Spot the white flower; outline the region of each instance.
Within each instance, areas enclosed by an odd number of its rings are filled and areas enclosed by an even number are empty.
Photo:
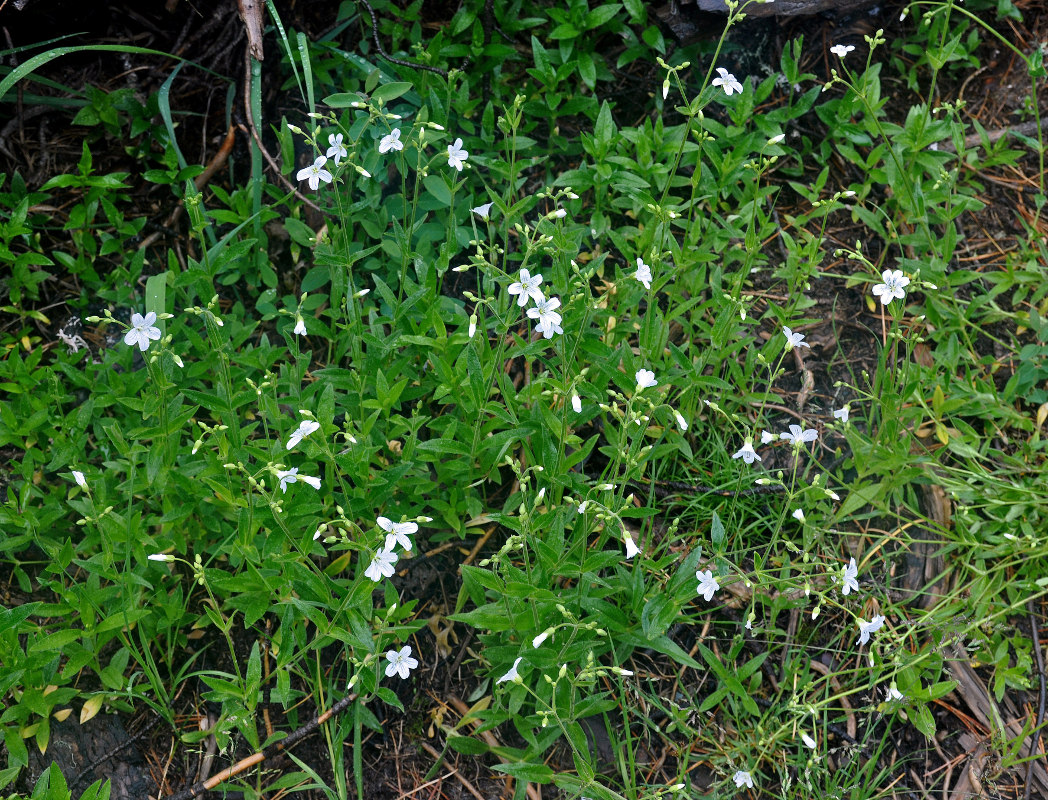
[[[471,339],[473,338],[476,332],[477,328],[477,316],[474,314],[469,317],[468,338]]]
[[[890,702],[899,702],[905,700],[905,695],[899,691],[894,682],[886,689],[887,700]]]
[[[578,514],[584,514],[588,505],[589,501],[585,500],[580,503],[578,507]]]
[[[875,296],[879,296],[883,305],[888,305],[894,298],[905,299],[905,287],[909,285],[910,279],[899,270],[886,270],[882,272],[882,283],[873,286],[872,292]]]
[[[536,328],[538,332],[542,333],[546,339],[551,339],[554,333],[563,334],[563,329],[559,326],[562,319],[561,315],[554,310],[560,306],[560,300],[556,297],[536,301],[536,306],[527,310],[527,317],[539,320]]]
[[[332,174],[323,168],[327,160],[326,156],[318,156],[313,164],[300,170],[297,174],[297,180],[307,180],[311,190],[317,190],[321,181],[329,184],[332,180]]]
[[[277,477],[279,481],[282,493],[286,493],[286,489],[288,484],[302,481],[311,485],[314,489],[319,490],[321,483],[321,478],[302,475],[298,475],[298,468],[296,467],[286,471],[277,471]]]
[[[731,96],[734,92],[743,93],[743,85],[736,79],[734,75],[722,67],[718,67],[717,70],[719,77],[712,79],[712,86],[722,86],[727,96]]]
[[[147,557],[148,560],[162,562],[173,562],[175,559],[173,555],[163,554],[152,554]]]
[[[802,524],[805,522],[805,516],[802,509],[798,508],[793,511],[791,515],[793,518]]]
[[[290,436],[286,445],[286,450],[291,450],[303,439],[320,428],[320,424],[314,421],[308,420],[304,420],[299,425],[297,429]]]
[[[768,140],[768,145],[776,145],[782,142],[785,138],[785,134],[781,133],[777,135],[772,137]]]
[[[392,150],[401,151],[405,147],[401,139],[401,132],[399,128],[394,128],[390,133],[382,137],[379,144],[378,150],[380,154],[384,154]]]
[[[347,151],[343,143],[343,134],[329,134],[328,140],[330,146],[326,152],[326,157],[334,159],[334,164],[338,166],[342,158],[347,157]]]
[[[786,350],[788,351],[796,347],[811,347],[806,343],[804,341],[805,335],[803,334],[793,332],[790,328],[784,326],[783,331],[786,337]]]
[[[391,540],[397,543],[406,551],[411,551],[412,545],[408,535],[418,532],[418,525],[414,522],[406,522],[394,523],[388,518],[381,516],[377,518],[377,524],[381,529],[386,531],[391,535],[387,537],[386,544],[386,549],[391,549]]]
[[[681,415],[679,411],[675,410],[673,411],[678,425],[682,431],[687,431],[688,427],[688,424],[685,418]]]
[[[850,414],[849,406],[847,404],[841,408],[834,411],[832,416],[844,424],[848,422]]]
[[[571,397],[571,406],[575,414],[581,413],[582,409],[582,405],[580,397],[577,393],[573,393]]]
[[[412,649],[409,645],[405,645],[399,652],[393,650],[387,651],[386,656],[388,663],[385,669],[385,673],[387,677],[391,677],[395,674],[399,674],[402,679],[407,679],[412,669],[418,667],[419,663],[416,659],[412,657]]]
[[[852,45],[848,45],[838,44],[830,47],[830,52],[842,59],[846,57],[848,53],[856,48]]]
[[[534,637],[532,643],[534,648],[538,648],[548,638],[552,631],[551,629],[547,629],[538,635]]]
[[[854,557],[852,557],[848,565],[843,568],[843,583],[842,594],[847,595],[853,590],[857,592],[859,588],[857,580],[858,568]]]
[[[697,588],[697,592],[703,595],[704,599],[708,602],[712,600],[714,593],[720,589],[720,585],[712,573],[712,570],[696,571],[696,577],[700,582]]]
[[[511,681],[516,682],[520,682],[520,677],[517,670],[518,666],[522,660],[522,657],[517,657],[509,671],[495,681],[497,683],[501,683]]]
[[[160,340],[162,331],[153,324],[158,320],[155,312],[150,311],[144,317],[136,312],[131,315],[131,327],[124,337],[125,344],[132,346],[137,344],[143,352],[147,350],[151,340]]]
[[[766,430],[762,430],[761,435],[761,444],[766,445],[775,441],[779,438],[778,435]]]
[[[524,307],[531,298],[537,303],[544,299],[543,291],[539,288],[543,281],[543,277],[540,273],[532,276],[527,269],[521,269],[519,275],[519,281],[511,284],[507,290],[510,295],[518,295],[517,300],[518,307]]]
[[[296,324],[292,332],[296,335],[306,335],[307,333],[306,327],[303,319],[301,315],[296,314]]]
[[[397,554],[389,549],[380,549],[375,555],[365,572],[365,576],[375,582],[379,582],[384,577],[392,577],[395,571],[393,565],[397,562],[398,558]]]
[[[463,142],[461,138],[457,138],[453,144],[448,146],[448,165],[461,172],[463,168],[463,164],[468,158],[468,152],[462,149]]]
[[[738,770],[734,773],[733,780],[738,788],[745,786],[752,789],[754,785],[751,775],[748,771]]]
[[[809,748],[814,749],[818,746],[816,740],[811,737],[806,733],[802,733],[802,739],[803,743]]]
[[[758,455],[754,449],[751,441],[747,439],[742,447],[737,452],[732,455],[733,460],[734,459],[742,458],[747,464],[751,464],[755,461],[762,461],[762,458]]]
[[[626,533],[624,537],[624,543],[626,552],[625,557],[628,560],[633,558],[633,557],[641,552],[640,548],[635,543],[630,534]]]
[[[645,264],[641,258],[637,258],[637,269],[633,277],[644,285],[646,289],[650,290],[651,287],[652,275],[651,269],[649,265]]]
[[[786,432],[780,434],[780,439],[788,441],[797,446],[799,446],[804,443],[815,441],[818,437],[818,432],[814,429],[804,429],[800,426],[792,423],[789,427],[790,431]]]
[[[636,372],[635,378],[638,391],[647,388],[652,387],[657,385],[654,372],[646,369],[641,369]]]
[[[868,642],[871,635],[881,628],[885,621],[884,615],[876,615],[868,622],[859,617],[857,621],[860,631],[859,643],[864,644]]]
[[[80,471],[76,470],[71,470],[72,475],[76,483],[83,489],[87,489],[88,487],[84,473]]]
[[[493,202],[488,202],[488,203],[480,205],[471,209],[472,213],[476,214],[480,217],[485,220],[489,219],[489,214],[491,209],[494,204]]]

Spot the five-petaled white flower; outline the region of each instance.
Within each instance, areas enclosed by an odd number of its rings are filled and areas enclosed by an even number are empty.
[[[843,585],[842,594],[847,595],[853,590],[858,591],[859,587],[857,580],[858,569],[855,558],[851,557],[849,564],[843,568],[842,579]]]
[[[883,270],[882,275],[883,283],[874,285],[872,289],[873,296],[879,296],[883,305],[888,305],[894,298],[905,299],[905,288],[910,284],[910,279],[903,274],[901,270]]]
[[[296,335],[300,335],[304,336],[307,332],[304,320],[300,314],[296,314],[296,323],[293,332]]]
[[[70,470],[73,476],[75,481],[81,488],[86,489],[88,488],[88,486],[84,473],[80,471],[76,470]]]
[[[876,615],[868,622],[858,617],[858,623],[860,631],[859,644],[866,644],[870,639],[871,635],[881,628],[885,621],[884,615]]]
[[[577,393],[573,393],[571,397],[571,406],[575,414],[581,413],[582,409],[582,404],[581,399]]]
[[[501,683],[510,681],[519,682],[520,678],[518,671],[518,667],[523,657],[517,657],[511,668],[502,676],[496,680],[496,683]]]
[[[531,275],[528,269],[521,269],[519,275],[519,281],[510,284],[507,290],[510,295],[518,295],[517,301],[518,306],[522,307],[526,305],[529,299],[533,299],[537,304],[544,299],[543,292],[539,287],[543,281],[542,274]]]
[[[493,202],[489,202],[470,209],[472,210],[470,211],[485,220],[489,219],[490,210],[494,204]]]
[[[398,555],[390,549],[385,548],[378,551],[365,571],[365,576],[375,582],[381,581],[383,577],[392,577],[395,571],[394,566],[398,559]]]
[[[811,348],[808,344],[804,342],[805,335],[800,333],[796,333],[791,330],[791,328],[784,326],[783,331],[786,337],[786,351],[790,350],[796,347],[806,347]]]
[[[389,534],[386,540],[386,549],[392,549],[391,543],[397,543],[406,551],[411,551],[412,545],[408,535],[418,532],[418,525],[414,522],[406,522],[394,523],[388,518],[381,516],[377,518],[377,525]]]
[[[636,372],[635,378],[638,390],[640,390],[657,385],[654,372],[646,369],[641,369]]]
[[[788,441],[797,446],[806,443],[815,441],[818,437],[818,432],[814,429],[803,429],[800,425],[792,424],[789,427],[789,432],[784,432],[780,434],[780,439]]]
[[[628,560],[633,558],[633,557],[641,552],[640,548],[635,543],[632,537],[628,532],[624,536],[624,543],[626,552],[625,557]]]
[[[851,45],[838,44],[830,47],[830,52],[842,59],[846,57],[849,52],[855,50],[855,46]]]
[[[745,786],[752,789],[754,785],[751,774],[748,771],[738,770],[734,773],[733,780],[738,788]]]
[[[842,423],[847,423],[849,419],[850,413],[849,406],[847,404],[841,408],[834,411],[832,416],[837,419]]]
[[[653,278],[650,266],[644,263],[641,258],[637,258],[637,269],[633,277],[644,285],[646,289],[650,290],[652,278]]]
[[[311,190],[317,190],[321,181],[329,184],[332,180],[332,174],[323,168],[327,161],[326,156],[318,156],[314,163],[304,168],[297,173],[297,180],[307,180]]]
[[[298,468],[294,467],[289,470],[283,471],[278,471],[277,475],[282,493],[286,493],[287,485],[301,481],[307,483],[315,489],[319,490],[322,480],[318,477],[307,476],[298,474]]]
[[[404,145],[401,139],[401,130],[395,127],[390,133],[382,137],[379,144],[378,150],[380,154],[384,154],[392,150],[403,151]]]
[[[286,445],[286,450],[291,450],[303,439],[320,428],[320,424],[314,421],[308,420],[304,420],[299,425],[297,429],[291,434]]]
[[[732,73],[729,72],[724,68],[718,66],[717,70],[719,77],[712,79],[712,86],[722,86],[727,96],[731,96],[734,92],[743,93],[743,86],[735,77]]]
[[[329,134],[328,140],[330,146],[326,152],[326,157],[333,158],[335,166],[338,166],[342,158],[347,157],[347,150],[343,144],[343,134]]]
[[[762,461],[762,459],[756,452],[751,441],[747,439],[742,447],[737,452],[732,455],[733,460],[734,459],[742,458],[747,464],[751,464],[755,461]]]
[[[125,344],[132,346],[137,344],[143,352],[147,350],[151,340],[158,340],[162,337],[160,329],[154,325],[157,319],[156,312],[149,311],[144,317],[136,312],[131,315],[131,327],[124,337]]]
[[[715,592],[721,588],[719,583],[713,575],[712,570],[706,570],[704,571],[696,571],[696,577],[700,582],[697,588],[697,592],[703,595],[704,599],[708,602],[712,600]]]
[[[463,164],[468,158],[469,152],[462,149],[463,142],[461,138],[457,138],[453,144],[448,146],[448,165],[461,172],[463,168]]]
[[[412,655],[412,649],[409,645],[405,645],[399,652],[394,650],[387,651],[386,656],[388,663],[385,669],[385,673],[387,677],[391,677],[395,674],[399,674],[402,679],[407,679],[412,669],[418,667],[419,663]]]
[[[560,299],[555,297],[536,301],[536,306],[527,310],[527,317],[538,320],[536,328],[547,339],[551,339],[554,333],[562,334],[563,330],[560,325],[563,317],[555,311],[560,305]]]

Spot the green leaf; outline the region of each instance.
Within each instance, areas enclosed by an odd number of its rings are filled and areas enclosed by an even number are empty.
[[[530,763],[524,762],[512,764],[499,764],[491,767],[496,771],[511,775],[519,780],[537,783],[548,783],[552,781],[553,775],[552,769],[543,763]]]
[[[451,205],[452,199],[451,191],[443,177],[437,174],[426,175],[423,181],[429,193],[443,206],[447,207]]]
[[[372,94],[372,99],[377,102],[387,103],[405,94],[412,89],[412,84],[408,82],[392,82],[377,87]]]
[[[714,546],[718,551],[722,551],[725,538],[725,529],[723,523],[716,511],[714,511],[711,526],[711,539]]]

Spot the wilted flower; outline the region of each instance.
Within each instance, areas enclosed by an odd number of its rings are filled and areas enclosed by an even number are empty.
[[[859,644],[866,644],[869,640],[872,634],[881,628],[885,621],[884,615],[876,615],[868,622],[860,618],[857,620],[860,631]]]
[[[886,699],[890,702],[899,702],[905,700],[905,695],[899,691],[894,682],[886,690]]]
[[[319,490],[321,483],[321,478],[308,476],[298,474],[298,468],[294,467],[289,470],[283,471],[278,471],[277,475],[282,493],[286,493],[287,485],[301,481],[307,483],[315,489]]]
[[[489,202],[470,209],[475,214],[485,220],[489,219],[489,214],[491,209],[494,204],[493,202]]]
[[[173,555],[165,554],[152,554],[146,557],[148,560],[162,562],[172,562],[176,559]]]
[[[412,669],[418,667],[419,663],[416,659],[412,657],[412,649],[409,645],[405,645],[399,652],[393,650],[387,651],[386,658],[389,662],[384,670],[387,677],[391,677],[395,674],[399,674],[402,679],[407,679]]]
[[[405,147],[401,139],[401,132],[399,128],[394,128],[390,133],[382,137],[379,144],[378,150],[380,154],[384,154],[392,150],[401,151]]]
[[[392,577],[395,571],[394,566],[398,559],[398,555],[390,549],[385,548],[379,550],[375,555],[369,566],[365,571],[365,576],[375,582],[379,582],[384,577]]]
[[[377,524],[381,529],[386,531],[390,534],[387,538],[386,543],[386,549],[392,549],[390,546],[392,541],[398,544],[406,551],[411,551],[412,545],[408,535],[418,532],[418,525],[414,522],[406,522],[394,523],[388,518],[381,516],[377,518]]]
[[[457,138],[453,144],[448,146],[448,162],[450,166],[461,172],[463,168],[463,164],[468,158],[468,152],[462,149],[463,142],[461,138]]]
[[[329,135],[328,140],[330,146],[326,152],[326,157],[334,159],[334,164],[338,166],[341,159],[347,157],[347,151],[343,143],[343,133]]]
[[[635,543],[631,535],[627,532],[624,536],[624,543],[626,552],[625,557],[627,560],[631,559],[636,555],[641,552],[640,548]]]
[[[477,318],[476,314],[472,314],[469,319],[468,332],[468,338],[471,339],[473,338],[476,332],[477,328]]]
[[[843,59],[849,53],[856,48],[852,45],[837,44],[829,48],[831,53]]]
[[[571,397],[571,406],[573,410],[576,414],[581,413],[582,409],[582,405],[580,397],[577,393],[573,393]]]
[[[811,347],[806,343],[804,341],[805,335],[803,334],[793,332],[790,328],[784,326],[783,331],[786,337],[786,347],[787,351],[797,347]]]
[[[155,312],[150,311],[144,317],[136,312],[131,315],[131,327],[124,337],[125,344],[132,346],[137,344],[142,352],[147,351],[151,340],[160,340],[162,331],[154,325],[158,317]]]
[[[687,431],[688,427],[688,424],[686,420],[679,411],[675,410],[673,411],[678,425],[681,431]]]
[[[859,589],[857,578],[858,570],[855,558],[851,557],[849,564],[843,568],[842,579],[843,583],[842,594],[847,595],[853,590],[858,591]]]
[[[527,310],[527,317],[538,320],[536,328],[538,332],[542,333],[546,339],[550,339],[555,333],[562,334],[563,330],[560,325],[563,317],[555,311],[560,305],[560,299],[555,297],[536,301],[536,306]]]
[[[533,299],[537,303],[544,299],[543,292],[539,287],[543,281],[543,277],[541,274],[531,275],[528,269],[521,269],[519,275],[519,281],[511,284],[507,290],[510,295],[518,295],[517,300],[518,306],[522,307],[526,305],[529,299]]]
[[[717,69],[719,77],[712,79],[712,85],[716,87],[719,86],[723,88],[727,96],[731,96],[734,92],[743,93],[743,86],[735,77],[732,73],[728,72],[725,68],[719,67]]]
[[[644,285],[646,289],[650,290],[651,287],[652,275],[651,269],[649,265],[645,264],[641,258],[637,258],[637,269],[633,277]]]
[[[317,190],[321,181],[329,184],[332,180],[332,174],[323,168],[327,161],[326,156],[318,156],[314,163],[304,168],[297,173],[297,180],[306,180],[311,190]]]
[[[850,412],[849,407],[847,404],[841,408],[833,411],[833,417],[844,423],[848,423]]]
[[[738,788],[745,786],[752,789],[754,785],[751,775],[748,771],[738,770],[734,773],[733,780]]]
[[[816,740],[811,737],[806,733],[802,733],[802,740],[805,745],[814,750],[817,746]]]
[[[290,436],[286,445],[286,450],[291,450],[303,439],[320,428],[320,424],[314,421],[308,420],[304,420],[299,425],[297,429]]]
[[[700,582],[697,588],[697,592],[703,595],[704,599],[708,602],[712,600],[714,593],[720,589],[720,585],[713,575],[712,570],[706,570],[704,571],[696,571],[696,577]]]
[[[654,372],[646,369],[641,369],[636,372],[635,378],[638,390],[642,390],[657,385]]]
[[[742,447],[737,452],[732,455],[733,460],[734,459],[742,458],[747,464],[751,464],[755,461],[762,461],[761,457],[756,452],[751,441],[747,439]]]
[[[538,635],[534,637],[532,643],[534,648],[538,648],[548,638],[552,631],[552,629],[547,629]]]
[[[75,481],[80,487],[84,489],[88,489],[88,484],[87,484],[85,476],[83,472],[76,470],[71,470],[72,475]]]
[[[789,432],[784,432],[780,434],[780,439],[788,441],[797,446],[809,442],[815,441],[818,437],[818,432],[814,429],[803,429],[800,425],[792,424],[789,427]]]
[[[518,671],[518,667],[523,657],[517,657],[509,671],[495,681],[497,683],[501,683],[510,681],[519,682],[520,678]]]
[[[910,279],[899,270],[886,270],[882,272],[882,283],[872,286],[872,292],[875,296],[879,296],[883,305],[888,305],[894,298],[905,299],[905,288],[910,284]]]
[[[772,137],[768,141],[768,145],[776,145],[782,142],[785,138],[785,134],[780,133]]]

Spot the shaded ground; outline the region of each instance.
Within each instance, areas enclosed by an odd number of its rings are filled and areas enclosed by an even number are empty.
[[[478,681],[471,671],[470,632],[443,619],[458,593],[457,566],[473,554],[460,545],[431,547],[420,541],[422,553],[397,580],[420,602],[420,615],[433,621],[416,636],[415,652],[443,654],[398,688],[406,715],[375,704],[383,732],[365,731],[361,756],[368,798],[505,797],[510,787],[484,760],[448,753],[444,765],[435,765],[445,746],[441,728],[458,722]],[[209,164],[233,130],[232,163],[247,163],[248,124],[238,99],[244,79],[244,33],[232,1],[208,9],[182,4],[169,11],[157,4],[36,1],[20,15],[2,12],[14,46],[73,31],[89,31],[86,40],[120,42],[177,53],[229,79],[229,84],[187,67],[172,86],[171,107],[200,112],[184,119],[178,133],[188,159]],[[197,779],[205,762],[212,774],[248,753],[241,741],[226,755],[182,744],[178,735],[195,729],[215,711],[190,689],[176,700],[180,731],[170,730],[146,710],[121,721],[100,716],[85,726],[55,732],[53,749],[84,753],[67,761],[70,779],[110,751],[113,757],[95,765],[83,780],[112,776],[117,785],[113,797],[135,796],[148,775],[151,794],[174,791]],[[968,682],[937,705],[938,738],[931,746],[911,727],[894,731],[894,751],[880,757],[903,766],[897,797],[923,797],[925,787],[954,799],[990,788],[999,797],[1022,797],[1020,779],[1011,773],[994,777],[983,743],[988,734],[985,672],[968,668]],[[799,418],[828,422],[832,411],[852,399],[837,383],[875,368],[875,345],[881,338],[880,310],[869,311],[861,291],[827,279],[813,283],[811,317],[824,321],[802,329],[812,346],[783,376],[792,401],[776,411],[785,425]],[[84,137],[90,138],[98,172],[138,171],[138,160],[98,129],[71,128],[68,110],[23,97],[14,108],[0,108],[0,146],[4,173],[20,172],[31,187],[53,175],[75,171]],[[1018,167],[999,167],[980,173],[987,209],[961,218],[966,240],[960,266],[977,270],[998,270],[1026,236],[1014,214],[1033,224],[1032,191],[1037,187],[1037,160],[1027,156]],[[761,22],[735,36],[761,41],[760,49],[731,52],[743,75],[778,64],[782,46],[797,34],[821,46],[807,48],[802,70],[828,75],[828,45],[844,41],[863,49],[862,35],[882,26],[890,39],[898,25],[898,6],[892,5],[871,16],[800,18],[782,24]],[[964,96],[968,116],[992,132],[1013,125],[1028,83],[1022,63],[1009,51],[984,43],[979,70],[952,81],[946,72],[939,86],[939,102]],[[31,85],[31,91],[55,100],[64,97],[62,86],[129,89],[142,98],[157,92],[170,75],[171,61],[155,56],[89,53],[66,58],[41,71],[58,86]],[[149,218],[137,243],[150,237],[149,261],[165,265],[167,249],[182,247],[186,221],[176,216],[176,198],[167,186],[136,182],[131,189],[135,205]],[[60,276],[43,284],[38,306],[52,321],[35,329],[43,348],[63,346],[59,332],[80,303],[82,289],[74,277]],[[710,693],[709,679],[690,672],[681,686],[681,671],[656,653],[638,651],[630,668],[649,677],[653,691],[668,697],[697,698]],[[668,782],[674,775],[678,757],[669,739],[638,723],[639,761],[651,782]],[[659,83],[651,66],[633,62],[606,91],[624,121],[633,123],[646,107],[630,103],[638,88]],[[1048,10],[1041,2],[1018,3],[1026,21],[1000,24],[1025,53],[1048,37]],[[284,24],[315,38],[331,27],[337,3],[299,4],[285,11]],[[266,64],[265,119],[303,113],[279,86],[274,51]],[[318,734],[294,751],[329,782],[331,762]],[[832,218],[828,240],[849,247],[864,231],[841,213]],[[593,725],[591,746],[606,769],[614,765],[606,732]],[[845,723],[837,731],[840,758],[858,757],[855,732]],[[455,8],[439,2],[426,8],[429,27],[445,26]],[[685,651],[693,652],[705,633],[679,626],[672,635]],[[785,218],[801,211],[801,199],[784,189],[776,211]],[[839,160],[830,165],[835,185],[848,185],[856,167]],[[1036,694],[1015,692],[1008,698],[1015,716],[1037,702]],[[263,706],[266,729],[285,727],[279,704]],[[759,277],[753,293],[775,295],[778,286],[770,270]],[[359,24],[346,30],[343,47],[353,51],[362,33]],[[923,575],[930,550],[900,568]],[[768,662],[764,670],[773,687],[785,678],[779,665]],[[833,462],[842,440],[826,436],[825,463]],[[933,509],[934,497],[926,510],[930,519],[948,524],[949,508]],[[1015,366],[1005,360],[998,365],[997,380],[1005,381]],[[277,771],[293,766],[284,755],[264,765]],[[229,188],[224,160],[211,180]],[[901,90],[895,101],[902,115],[913,99]],[[5,605],[29,600],[6,588]],[[213,667],[222,668],[223,648],[212,648]],[[570,754],[554,750],[553,757],[570,770]],[[982,339],[988,357],[1001,358],[990,339]],[[658,708],[649,710],[652,725],[666,722]],[[90,330],[82,332],[91,348],[102,344]],[[63,224],[63,207],[45,209]],[[225,108],[230,85],[233,99],[228,125]],[[9,576],[0,564],[0,586],[10,586]],[[314,709],[307,703],[298,717],[300,725]],[[489,736],[515,741],[511,732],[492,732]],[[252,642],[238,641],[245,661]],[[822,269],[846,271],[828,259]],[[756,654],[762,646],[753,639],[748,646]],[[672,516],[672,499],[665,499],[667,516]],[[282,275],[293,286],[295,275]]]

